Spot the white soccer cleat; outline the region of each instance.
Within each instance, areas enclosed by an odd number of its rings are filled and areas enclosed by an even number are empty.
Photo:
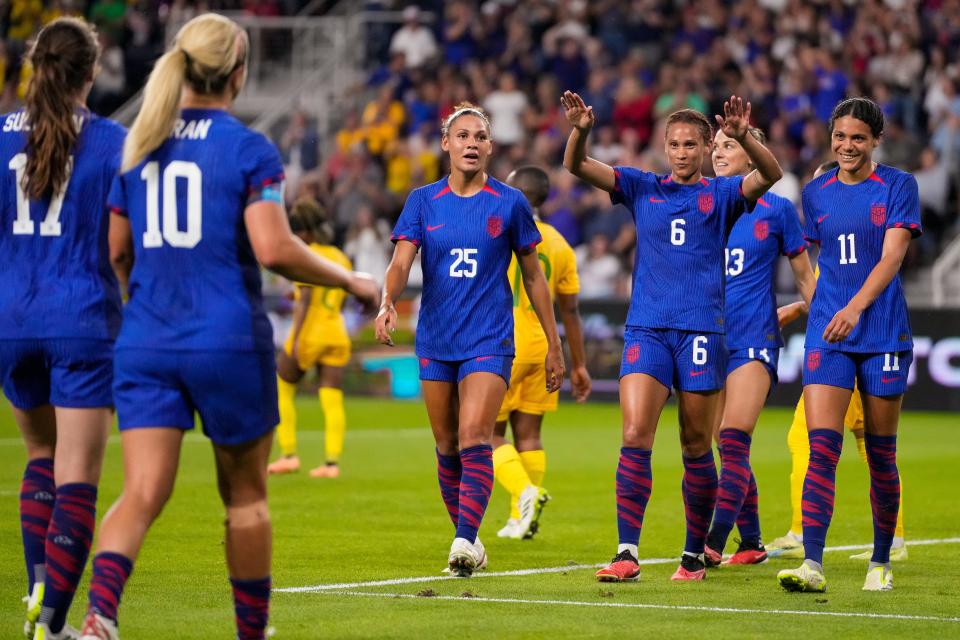
[[[786,535],[777,538],[765,545],[766,550],[769,557],[790,558],[803,559],[805,554],[803,546],[802,535],[795,534],[790,530]]]
[[[889,591],[893,590],[893,575],[892,570],[882,566],[878,566],[868,571],[863,588],[864,591]]]
[[[455,538],[451,546],[448,558],[449,569],[452,574],[461,577],[470,577],[474,571],[486,565],[486,553],[482,543],[474,544],[463,538]]]
[[[90,610],[86,616],[79,640],[119,640],[119,634],[117,626],[115,622]]]
[[[61,631],[57,633],[51,632],[46,624],[40,623],[36,625],[35,631],[33,636],[33,640],[78,640],[80,637],[80,632],[69,624],[65,624]]]
[[[823,573],[805,562],[796,569],[788,570],[782,570],[777,574],[778,581],[784,590],[796,592],[816,592],[821,593],[826,591],[826,579]]]
[[[889,559],[892,562],[896,562],[908,560],[908,554],[906,545],[890,548]],[[872,548],[863,552],[851,555],[849,559],[870,561],[872,558]]]
[[[518,500],[518,507],[521,515],[516,530],[516,535],[510,537],[517,539],[528,539],[533,537],[539,529],[539,521],[544,507],[551,498],[546,490],[529,484],[521,494]]]
[[[502,538],[521,538],[523,534],[518,534],[518,528],[520,524],[519,520],[510,517],[504,527],[497,532],[497,537]]]
[[[479,537],[477,537],[474,546],[476,555],[480,558],[475,568],[478,571],[486,570],[488,562],[488,557],[485,550],[485,546],[481,542]]]
[[[38,581],[34,583],[31,594],[22,598],[26,605],[26,620],[24,626],[24,635],[27,640],[32,640],[35,634],[36,625],[41,611],[44,589],[44,582]]]

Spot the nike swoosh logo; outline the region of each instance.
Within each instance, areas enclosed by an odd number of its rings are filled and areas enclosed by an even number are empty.
[[[475,358],[476,361],[484,361],[492,358],[495,356],[483,356]]]
[[[649,202],[654,203],[663,203],[667,201],[664,199],[658,199],[653,197],[649,197]]]
[[[436,230],[446,225],[442,224],[438,224],[440,225],[431,226],[429,225],[426,227],[428,232],[431,232]]]
[[[698,371],[691,371],[690,374],[691,377],[696,377],[701,375],[707,373],[707,370],[702,370]]]
[[[818,218],[817,219],[817,223],[819,224],[823,222],[829,215],[830,214],[827,214]]]
[[[881,378],[882,383],[887,383],[899,380],[899,376],[895,377],[889,378]]]

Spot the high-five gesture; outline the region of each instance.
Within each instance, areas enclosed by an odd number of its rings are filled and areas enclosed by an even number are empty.
[[[721,131],[727,136],[735,139],[740,143],[747,134],[750,126],[751,105],[749,100],[744,107],[744,102],[741,97],[732,95],[724,104],[724,116],[717,115],[715,117]]]
[[[587,106],[578,94],[570,91],[565,91],[561,98],[561,105],[564,109],[565,115],[569,123],[574,127],[583,132],[589,132],[592,128],[595,122],[595,117],[591,106]]]

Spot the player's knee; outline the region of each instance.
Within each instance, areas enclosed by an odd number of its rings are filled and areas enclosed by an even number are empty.
[[[653,444],[655,430],[647,425],[640,423],[629,421],[624,421],[623,426],[623,446],[633,448],[651,449]]]
[[[256,527],[265,524],[269,524],[270,520],[269,509],[265,495],[262,499],[242,504],[227,505],[225,525],[229,528],[247,528]]]
[[[123,493],[122,500],[126,502],[138,513],[142,514],[151,522],[159,516],[170,497],[172,491],[168,488],[140,483],[125,487]]]
[[[682,453],[684,457],[691,458],[700,457],[704,455],[712,449],[712,432],[704,430],[681,429],[680,437]]]
[[[515,444],[518,451],[533,451],[543,449],[542,441],[538,435],[533,435],[520,438],[518,438]]]

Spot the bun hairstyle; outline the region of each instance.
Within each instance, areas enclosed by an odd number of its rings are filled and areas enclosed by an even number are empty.
[[[454,111],[441,122],[441,133],[443,137],[447,136],[454,121],[460,117],[466,115],[472,115],[481,119],[485,126],[488,134],[491,134],[491,126],[489,118],[482,108],[469,102],[462,102],[455,106]]]
[[[884,129],[884,115],[878,104],[866,97],[855,97],[846,99],[837,104],[830,117],[828,124],[828,130],[831,136],[837,119],[848,115],[864,122],[870,127],[872,134],[876,139],[882,136]]]
[[[127,136],[124,148],[122,171],[128,171],[164,142],[170,136],[179,113],[179,105],[184,84],[200,95],[218,95],[223,93],[233,72],[245,64],[248,47],[246,32],[230,19],[217,14],[209,13],[194,17],[179,30],[172,46],[156,63],[144,89],[143,104]]]
[[[706,116],[698,111],[691,109],[682,109],[672,113],[667,117],[664,130],[666,135],[672,125],[681,123],[686,124],[691,124],[697,127],[704,142],[708,144],[712,141],[713,135],[712,125]]]
[[[47,198],[63,189],[68,179],[68,165],[71,153],[80,133],[74,118],[74,109],[87,83],[92,81],[99,54],[99,46],[94,28],[84,21],[73,18],[60,18],[50,23],[40,31],[28,54],[34,72],[25,95],[25,109],[30,125],[26,148],[27,159],[22,188],[31,199]]]
[[[329,221],[327,211],[318,201],[311,197],[306,196],[298,199],[293,205],[289,214],[291,230],[295,232],[308,232],[313,236],[313,240],[319,244],[331,244],[334,239],[334,229]]]

